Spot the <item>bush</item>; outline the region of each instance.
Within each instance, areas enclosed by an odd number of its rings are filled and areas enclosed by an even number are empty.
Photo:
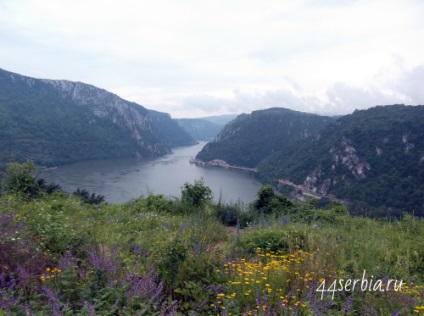
[[[2,185],[2,190],[7,194],[22,195],[25,197],[36,197],[39,193],[39,185],[37,181],[37,170],[34,164],[31,160],[29,160],[22,164],[15,162],[11,162],[6,165],[6,172],[3,176]]]
[[[182,188],[181,200],[184,207],[188,207],[189,210],[198,210],[205,206],[206,204],[211,202],[213,197],[211,189],[205,185],[203,179],[195,180],[194,184],[185,183]]]
[[[87,190],[78,188],[77,189],[74,193],[73,191],[73,195],[78,197],[81,198],[84,203],[88,204],[92,204],[97,205],[101,203],[105,200],[105,197],[102,195],[97,195],[94,193],[90,194]]]
[[[215,210],[216,216],[221,223],[227,226],[237,226],[237,225],[241,228],[245,228],[257,218],[257,214],[256,214],[250,210],[245,210],[241,204],[215,204]]]
[[[258,198],[254,201],[253,206],[257,211],[260,211],[266,214],[277,213],[281,213],[279,214],[286,213],[293,205],[293,203],[282,195],[275,193],[273,187],[270,185],[265,185],[257,192]]]

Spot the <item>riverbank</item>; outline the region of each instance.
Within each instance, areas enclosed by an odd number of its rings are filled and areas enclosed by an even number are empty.
[[[233,169],[249,171],[255,172],[259,171],[255,168],[250,168],[241,166],[237,166],[229,165],[226,161],[218,159],[216,159],[206,162],[203,161],[198,159],[190,158],[190,163],[198,166],[217,167]]]

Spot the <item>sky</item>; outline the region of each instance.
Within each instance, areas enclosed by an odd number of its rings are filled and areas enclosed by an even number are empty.
[[[28,76],[46,79],[63,79],[88,83],[112,92],[127,100],[138,103],[147,108],[169,113],[174,118],[246,113],[272,107],[283,107],[305,112],[324,114],[346,114],[373,106],[399,103],[413,105],[424,104],[424,0],[167,0],[0,0],[0,68]]]

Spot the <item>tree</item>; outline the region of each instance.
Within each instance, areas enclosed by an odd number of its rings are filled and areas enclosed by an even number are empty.
[[[62,191],[63,193],[61,186],[57,184],[53,183],[48,183],[42,178],[38,178],[37,181],[37,183],[40,189],[41,190],[45,192],[49,195],[55,192],[58,192]]]
[[[268,206],[273,198],[275,198],[276,195],[272,186],[270,185],[265,185],[257,192],[258,198],[255,202],[255,208],[259,210],[263,208]]]
[[[258,199],[255,200],[253,205],[256,210],[261,211],[265,213],[271,213],[280,211],[292,207],[293,203],[281,194],[276,194],[272,186],[270,185],[264,185],[258,192]]]
[[[182,200],[183,204],[197,208],[203,206],[206,202],[211,202],[213,197],[211,189],[207,186],[204,185],[203,178],[199,180],[195,180],[194,184],[185,183],[182,188]]]
[[[1,184],[2,189],[5,193],[10,194],[23,194],[30,197],[34,197],[38,195],[40,190],[39,185],[37,179],[37,169],[35,165],[32,160],[27,160],[26,162],[21,164],[13,161],[6,165],[6,173],[3,174],[3,180]]]
[[[97,195],[94,193],[90,194],[87,190],[83,189],[77,188],[77,190],[73,192],[73,195],[78,197],[81,198],[84,203],[88,204],[92,204],[97,205],[103,202],[104,202],[105,198],[103,195]]]

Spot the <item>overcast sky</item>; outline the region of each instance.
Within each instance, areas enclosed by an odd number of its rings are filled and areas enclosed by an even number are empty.
[[[88,83],[115,93],[125,99],[136,102],[148,108],[170,113],[174,117],[195,117],[233,113],[248,113],[254,110],[279,106],[301,111],[328,114],[343,114],[377,105],[400,103],[409,104],[424,104],[424,1],[420,0],[279,0],[275,1],[259,0],[71,0],[0,0],[0,68],[33,77],[51,79],[64,79]]]

